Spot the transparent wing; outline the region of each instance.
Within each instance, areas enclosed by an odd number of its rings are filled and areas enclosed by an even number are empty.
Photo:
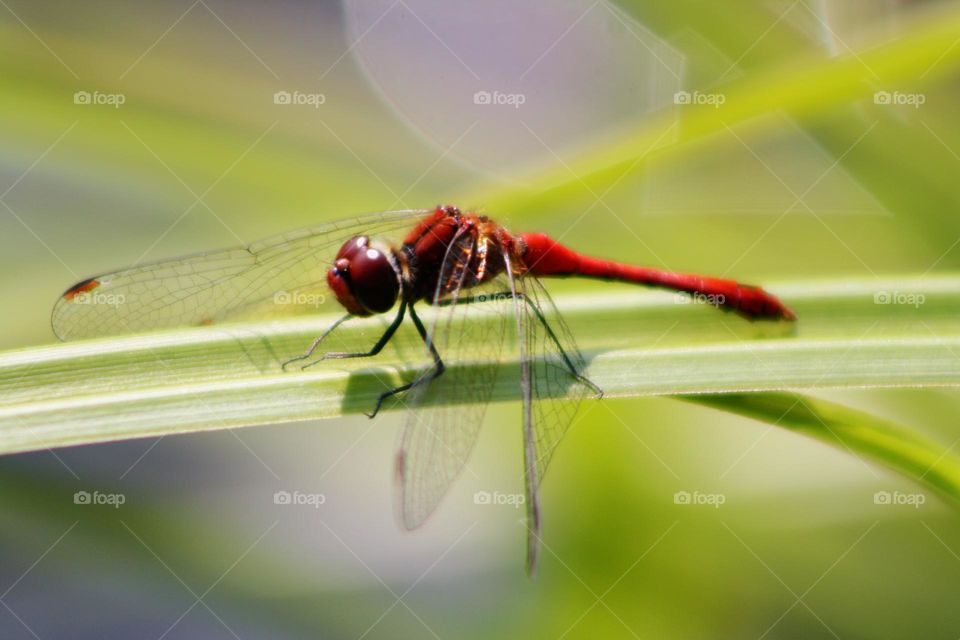
[[[245,247],[199,254],[138,266],[89,279],[70,288],[55,305],[52,316],[52,329],[61,340],[73,339],[182,326],[201,325],[245,318],[283,316],[316,309],[327,300],[325,274],[331,263],[333,255],[346,240],[355,235],[384,236],[409,227],[413,221],[425,215],[428,210],[409,210],[375,214],[359,218],[331,222],[270,238]]]
[[[554,453],[573,421],[581,400],[591,388],[583,375],[585,364],[569,330],[547,292],[535,277],[529,275],[513,278],[518,297],[513,301],[520,320],[521,352],[521,389],[523,393],[524,435],[524,469],[528,533],[527,568],[532,574],[537,562],[540,531],[539,488]],[[512,266],[515,274],[519,265]]]
[[[447,367],[443,375],[428,383],[415,387],[405,399],[410,407],[397,454],[399,505],[403,525],[409,529],[419,526],[435,509],[455,479],[462,473],[479,434],[486,407],[496,384],[502,350],[512,318],[512,299],[502,294],[510,289],[505,275],[466,290],[478,277],[478,269],[503,269],[503,257],[495,250],[486,255],[482,240],[465,233],[452,243],[443,264],[440,276],[441,287],[434,299],[438,312],[428,327],[428,335]],[[431,404],[430,397],[443,397],[448,404],[438,406]]]

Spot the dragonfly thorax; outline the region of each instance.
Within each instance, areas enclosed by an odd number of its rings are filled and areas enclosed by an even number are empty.
[[[347,241],[341,248],[335,257],[334,264],[327,276],[328,284],[342,306],[351,314],[365,316],[386,312],[394,306],[400,294],[401,286],[401,270],[391,249],[377,242],[371,243],[368,236],[357,236]]]

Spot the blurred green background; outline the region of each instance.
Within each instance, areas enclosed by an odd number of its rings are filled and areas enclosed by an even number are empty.
[[[862,61],[858,82],[872,90],[853,103],[829,87],[788,80],[960,20],[960,2],[886,0],[542,2],[221,1],[87,2],[0,0],[0,270],[7,310],[0,319],[0,348],[50,343],[49,310],[63,288],[83,277],[135,263],[241,243],[304,225],[365,212],[451,202],[474,208],[498,200],[490,214],[514,229],[543,230],[602,256],[759,282],[952,272],[960,262],[958,84],[952,47],[889,87]],[[848,638],[960,637],[960,520],[954,508],[857,457],[764,425],[668,399],[588,402],[555,459],[544,487],[545,551],[537,580],[523,576],[522,509],[475,503],[475,492],[517,493],[521,453],[517,406],[493,406],[470,469],[422,530],[402,533],[392,512],[392,451],[402,416],[361,417],[45,452],[0,459],[0,637],[7,638]],[[590,141],[645,122],[665,122],[649,155],[599,200],[573,175],[555,206],[501,206],[497,193],[536,186],[525,177],[545,167],[573,167]],[[902,421],[949,446],[956,444],[960,395],[952,391],[831,392],[827,397]],[[677,92],[705,101],[754,78],[778,79],[808,109],[723,121],[705,135],[684,128],[689,113],[712,106],[684,105]],[[274,504],[278,490],[324,495],[320,508]],[[124,495],[122,506],[74,504],[77,491]],[[875,493],[924,497],[921,505],[876,504]],[[677,492],[722,498],[722,505],[676,504]],[[523,96],[523,104],[496,104],[496,95]],[[550,290],[598,286],[564,281]]]

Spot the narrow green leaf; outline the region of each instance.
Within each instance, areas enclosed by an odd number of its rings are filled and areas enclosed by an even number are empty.
[[[557,303],[588,360],[588,374],[610,397],[796,390],[824,388],[960,386],[960,277],[942,277],[836,283],[798,283],[772,288],[798,311],[798,323],[751,323],[710,308],[682,303],[677,296],[618,286],[595,294],[557,296]],[[283,372],[278,364],[298,354],[333,319],[325,316],[299,320],[203,328],[55,345],[0,354],[0,454],[131,438],[330,417],[367,411],[384,388],[411,379],[425,362],[415,334],[407,329],[377,358],[323,363],[307,371]],[[509,347],[503,358],[494,400],[518,400],[517,351]],[[366,319],[345,326],[337,339],[368,346],[382,329],[383,319]],[[450,367],[471,367],[471,362],[449,362]],[[447,401],[441,389],[434,401]]]
[[[738,394],[707,396],[684,396],[685,400],[758,420],[801,433],[832,445],[850,453],[882,464],[921,484],[930,487],[955,500],[960,500],[960,458],[948,451],[945,447],[891,422],[863,412],[822,400],[786,393]]]

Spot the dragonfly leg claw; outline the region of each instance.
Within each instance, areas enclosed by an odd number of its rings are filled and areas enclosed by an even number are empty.
[[[287,370],[287,366],[295,362],[298,362],[307,359],[312,353],[305,353],[304,355],[296,357],[286,362],[282,365],[282,368],[285,372]],[[300,366],[300,370],[303,371],[325,360],[327,356],[326,355],[313,361]]]
[[[302,354],[286,361],[281,365],[281,369],[285,372],[290,364],[308,359],[316,350],[323,341],[340,325],[352,317],[352,314],[346,314],[335,322],[321,335],[314,340],[306,351]],[[322,357],[320,360],[301,366],[301,371],[324,359]]]
[[[309,352],[304,354],[290,359],[282,363],[281,367],[282,371],[286,372],[288,367],[289,366],[294,363],[299,362],[309,357]],[[301,370],[305,369],[310,364],[299,367]]]
[[[403,385],[380,394],[372,412],[366,413],[365,414],[368,418],[372,419],[377,415],[381,408],[384,401],[390,397],[406,391],[415,386],[414,382],[409,384]]]
[[[322,357],[318,359],[303,365],[300,368],[301,372],[323,361],[325,359]]]
[[[302,366],[301,365],[301,370],[305,370],[318,364],[326,360],[333,359],[338,359],[360,357],[369,357],[376,354],[364,353],[346,353],[332,352],[325,354],[319,358]]]

